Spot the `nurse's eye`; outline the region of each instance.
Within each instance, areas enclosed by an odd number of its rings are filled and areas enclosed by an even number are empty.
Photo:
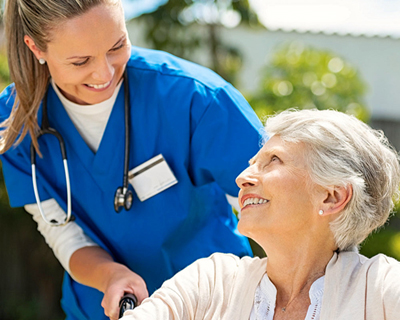
[[[117,51],[125,46],[125,43],[121,43],[120,45],[109,50],[113,52],[116,51]]]
[[[82,66],[86,64],[89,60],[89,58],[86,59],[80,62],[77,62],[71,63],[75,66]]]

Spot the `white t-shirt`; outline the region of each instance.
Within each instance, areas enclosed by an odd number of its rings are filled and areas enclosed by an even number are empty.
[[[108,99],[100,103],[91,105],[80,105],[72,102],[63,96],[63,95],[55,84],[52,79],[51,82],[53,88],[77,130],[93,152],[97,152],[109,118],[123,81],[118,84],[112,96]],[[123,137],[123,132],[120,133]]]

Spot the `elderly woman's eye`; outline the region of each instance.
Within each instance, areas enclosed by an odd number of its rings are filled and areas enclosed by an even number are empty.
[[[274,155],[270,157],[265,164],[265,167],[269,167],[267,166],[271,165],[271,163],[280,162],[280,158],[275,155]]]

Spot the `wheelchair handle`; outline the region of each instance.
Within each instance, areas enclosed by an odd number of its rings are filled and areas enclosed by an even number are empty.
[[[135,295],[133,294],[127,293],[129,294],[125,294],[121,299],[119,303],[119,317],[120,319],[123,315],[125,311],[134,309],[137,305],[137,299]]]

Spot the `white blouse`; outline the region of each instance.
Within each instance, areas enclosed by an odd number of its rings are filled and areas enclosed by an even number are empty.
[[[277,291],[274,285],[270,280],[266,273],[265,274],[256,289],[255,294],[254,303],[251,314],[249,320],[273,320],[274,315]],[[315,281],[310,288],[309,295],[311,303],[308,310],[305,320],[320,320],[320,314],[324,289],[324,282],[325,276],[322,276]]]

